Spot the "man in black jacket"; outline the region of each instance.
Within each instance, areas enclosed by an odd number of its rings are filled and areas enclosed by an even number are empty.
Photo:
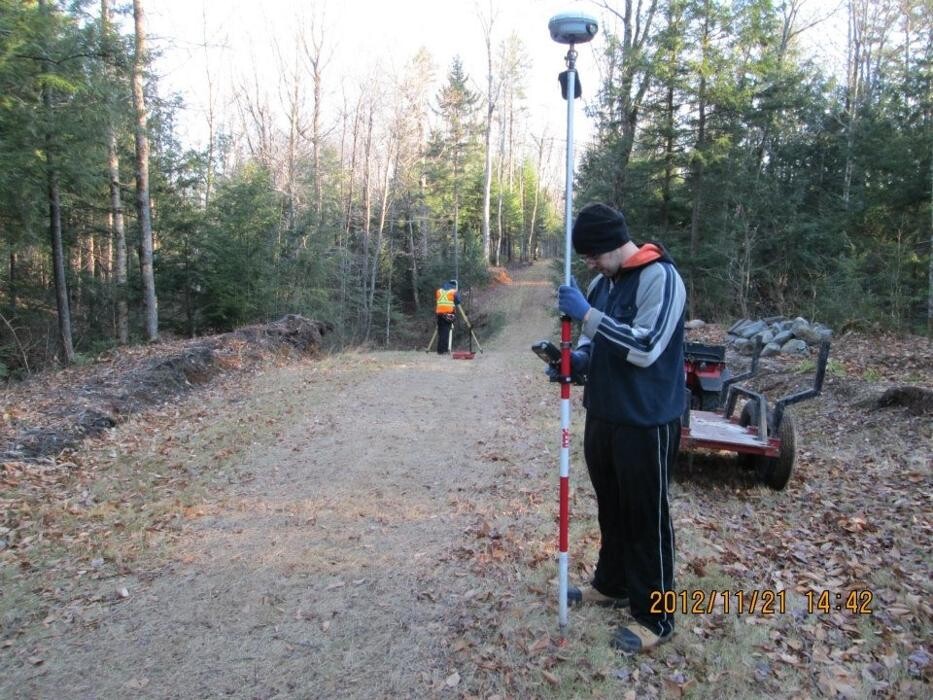
[[[583,256],[588,267],[598,273],[584,295],[576,286],[561,286],[558,291],[559,310],[582,324],[582,332],[571,358],[574,373],[586,373],[584,455],[597,500],[601,542],[598,561],[591,585],[568,590],[569,603],[629,607],[635,622],[617,629],[612,640],[613,647],[626,652],[644,651],[670,638],[674,629],[673,615],[664,612],[664,593],[674,590],[674,535],[668,500],[669,475],[676,459],[680,436],[680,419],[685,406],[683,343],[684,284],[673,262],[661,245],[649,243],[639,247],[630,240],[623,213],[600,203],[582,208],[574,224],[572,238],[575,251]]]

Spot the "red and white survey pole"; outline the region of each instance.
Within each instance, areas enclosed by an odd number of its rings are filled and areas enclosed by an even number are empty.
[[[579,13],[562,13],[551,18],[548,27],[553,41],[570,46],[565,58],[567,69],[559,75],[563,95],[567,102],[565,209],[564,284],[571,285],[572,227],[573,206],[572,193],[574,165],[573,130],[574,102],[580,91],[575,65],[577,55],[575,44],[589,42],[598,30],[597,20],[587,15]],[[562,315],[561,320],[561,356],[560,367],[561,381],[559,501],[559,554],[558,558],[559,592],[558,618],[561,634],[565,630],[568,622],[569,532],[570,411],[571,362],[570,357],[572,344],[570,316]]]

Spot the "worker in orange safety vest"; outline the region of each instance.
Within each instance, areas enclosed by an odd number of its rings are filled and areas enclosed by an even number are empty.
[[[437,322],[437,354],[445,354],[449,352],[452,340],[453,326],[456,319],[455,311],[461,300],[459,294],[457,281],[453,279],[445,282],[435,293],[436,301],[435,311]]]

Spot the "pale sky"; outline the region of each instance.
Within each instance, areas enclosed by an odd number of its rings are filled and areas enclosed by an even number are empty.
[[[185,136],[195,143],[207,132],[198,126],[203,122],[208,64],[216,86],[226,84],[237,75],[251,74],[254,66],[266,74],[268,87],[275,92],[276,71],[275,44],[290,57],[297,25],[323,10],[323,26],[328,28],[324,45],[336,52],[324,71],[325,103],[336,109],[346,79],[348,93],[354,94],[359,77],[379,69],[396,76],[421,45],[434,57],[439,82],[444,80],[454,55],[460,55],[474,90],[485,94],[486,64],[484,34],[478,14],[489,15],[489,0],[303,0],[160,0],[148,3],[147,14],[151,47],[164,49],[166,55],[156,64],[162,92],[180,91],[191,111],[181,123],[194,125]],[[551,41],[547,22],[555,14],[576,9],[595,16],[591,3],[547,0],[494,0],[493,48],[513,31],[521,38],[532,65],[525,79],[529,110],[538,133],[546,124],[551,136],[566,136],[566,104],[560,95],[557,76],[563,69],[567,47]],[[574,133],[576,142],[586,138],[590,127],[582,111],[587,97],[592,97],[599,82],[595,58],[590,47],[579,46],[577,65],[584,89],[584,100],[576,102]],[[211,48],[204,52],[206,18],[206,41]]]
[[[256,71],[272,95],[278,90],[276,46],[290,58],[297,27],[317,16],[326,29],[325,48],[335,52],[324,72],[326,108],[337,109],[343,90],[354,96],[361,77],[377,70],[396,76],[421,45],[426,47],[434,58],[438,81],[443,81],[455,55],[459,55],[476,91],[485,94],[486,66],[484,35],[478,16],[490,14],[490,1],[496,18],[493,28],[494,48],[513,31],[521,38],[532,65],[525,79],[532,130],[559,139],[561,151],[566,133],[566,103],[560,96],[556,75],[563,70],[567,47],[550,40],[548,19],[560,12],[581,11],[600,19],[600,31],[592,43],[578,47],[577,67],[584,90],[583,100],[576,102],[574,121],[575,150],[579,155],[593,128],[583,109],[601,81],[595,53],[602,50],[604,14],[592,1],[580,0],[152,0],[146,4],[151,48],[165,51],[156,66],[162,92],[181,92],[188,107],[180,122],[185,145],[202,145],[206,135],[207,69],[218,91],[216,112],[230,111],[223,103],[230,98],[229,85]],[[803,39],[817,53],[845,46],[845,16],[841,0],[803,0],[804,16],[836,14],[835,19],[808,31]]]

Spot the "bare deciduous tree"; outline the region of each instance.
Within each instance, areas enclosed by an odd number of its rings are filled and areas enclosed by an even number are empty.
[[[536,243],[534,237],[538,211],[542,189],[542,182],[538,180],[533,197],[532,209],[527,228],[527,253],[530,260],[536,259],[535,249]],[[540,137],[534,138],[536,149],[536,171],[539,178],[549,167],[553,142],[545,133]],[[544,149],[547,144],[547,150]]]
[[[314,198],[314,222],[319,225],[323,216],[323,180],[321,170],[321,154],[323,147],[323,136],[321,123],[323,110],[322,94],[323,80],[323,71],[333,56],[332,50],[325,50],[324,16],[320,18],[312,18],[307,32],[302,30],[300,37],[305,56],[310,67],[313,96],[311,133],[312,151],[312,186]]]
[[[479,14],[479,19],[483,32],[486,50],[487,70],[486,113],[484,124],[484,141],[485,157],[483,191],[482,235],[484,260],[488,265],[490,258],[490,212],[492,172],[492,151],[491,138],[493,122],[493,116],[498,100],[501,87],[501,80],[497,81],[493,71],[493,27],[495,23],[496,17],[492,0],[489,0],[488,15]]]

